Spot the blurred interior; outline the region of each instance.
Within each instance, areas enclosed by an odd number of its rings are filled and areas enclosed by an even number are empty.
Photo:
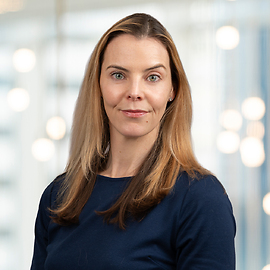
[[[237,224],[236,248],[238,270],[270,269],[270,193],[269,158],[270,148],[269,139],[270,47],[270,0],[169,0],[165,1],[138,0],[134,1],[114,0],[0,0],[0,270],[29,270],[33,250],[34,232],[34,223],[40,197],[44,189],[56,176],[64,171],[68,155],[69,141],[73,110],[83,77],[86,64],[96,43],[103,33],[114,23],[127,15],[137,12],[149,13],[160,21],[171,34],[176,44],[191,87],[194,107],[193,126],[192,130],[194,150],[200,163],[214,173],[225,187],[232,202]]]

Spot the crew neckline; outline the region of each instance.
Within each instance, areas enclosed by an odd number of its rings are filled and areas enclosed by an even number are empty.
[[[99,174],[97,174],[97,178],[105,180],[114,181],[124,181],[129,180],[133,177],[132,176],[122,177],[117,177],[117,178],[106,176]]]

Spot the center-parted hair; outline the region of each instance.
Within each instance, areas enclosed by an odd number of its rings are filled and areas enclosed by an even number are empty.
[[[128,216],[132,216],[136,219],[140,220],[171,191],[179,174],[185,170],[192,178],[210,173],[200,166],[193,153],[191,139],[192,103],[190,89],[187,78],[174,43],[170,35],[161,23],[151,16],[143,13],[137,13],[126,17],[116,23],[102,36],[91,55],[77,101],[73,121],[69,159],[67,164],[65,178],[58,194],[57,207],[51,210],[53,219],[57,224],[66,225],[73,223],[77,223],[82,209],[91,195],[96,179],[96,175],[105,169],[108,159],[110,143],[109,121],[104,108],[100,86],[100,76],[104,53],[109,43],[118,36],[126,34],[132,35],[139,39],[152,38],[160,42],[167,50],[169,56],[172,79],[175,96],[173,101],[169,102],[162,118],[158,137],[151,150],[114,205],[106,211],[96,213],[102,214],[107,222],[117,223],[122,230],[125,226],[125,221]]]

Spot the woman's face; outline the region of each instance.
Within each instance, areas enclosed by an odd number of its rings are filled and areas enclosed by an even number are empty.
[[[156,139],[159,129],[160,121],[165,111],[168,102],[170,98],[174,98],[171,75],[169,55],[165,47],[158,41],[152,38],[146,38],[138,39],[132,35],[124,34],[113,39],[108,45],[104,54],[104,58],[101,69],[100,84],[105,110],[109,119],[110,131],[110,136],[139,137],[146,136],[150,138]]]

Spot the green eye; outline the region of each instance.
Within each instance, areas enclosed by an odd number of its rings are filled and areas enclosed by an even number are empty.
[[[115,73],[111,75],[115,78],[115,79],[120,80],[124,79],[124,76],[120,73]]]
[[[160,78],[156,75],[150,75],[148,78],[148,80],[152,82],[155,82]]]

